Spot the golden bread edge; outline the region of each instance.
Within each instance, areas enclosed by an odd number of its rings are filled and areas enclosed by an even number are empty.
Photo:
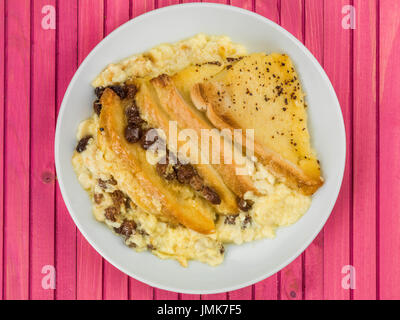
[[[254,153],[258,156],[261,163],[269,169],[274,176],[291,188],[299,191],[306,195],[313,195],[323,184],[323,180],[321,177],[318,179],[314,179],[307,176],[298,166],[283,158],[277,153],[267,148],[256,141],[254,141]],[[240,125],[235,123],[235,121],[224,115],[219,113],[211,102],[207,98],[205,92],[208,91],[207,87],[213,84],[203,84],[199,83],[194,86],[191,91],[191,98],[196,107],[206,112],[207,117],[214,126],[221,130],[226,129],[234,130],[240,128]],[[246,148],[247,144],[246,136],[242,132],[242,145]]]
[[[123,115],[121,101],[117,95],[110,89],[106,89],[103,94],[101,101],[103,107],[100,118],[100,126],[104,129],[103,133],[99,133],[100,137],[99,142],[106,148],[110,148],[116,155],[115,159],[119,159],[119,165],[125,168],[131,169],[134,174],[134,179],[138,180],[138,188],[127,187],[127,193],[136,204],[148,213],[155,213],[162,218],[164,216],[170,222],[178,221],[187,227],[200,233],[209,234],[215,232],[215,225],[213,219],[200,209],[186,206],[184,201],[178,202],[167,195],[171,193],[161,186],[157,186],[152,179],[161,179],[154,170],[154,175],[152,178],[143,171],[133,153],[129,151],[123,135],[115,129],[114,117],[118,113]],[[149,205],[155,197],[162,207],[158,208],[154,205]],[[143,203],[141,197],[144,197],[148,200]],[[193,213],[191,209],[196,210]]]

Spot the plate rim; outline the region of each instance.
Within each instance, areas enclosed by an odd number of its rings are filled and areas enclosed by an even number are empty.
[[[99,42],[84,59],[75,72],[66,90],[58,113],[54,145],[55,165],[58,183],[63,200],[74,223],[83,236],[98,253],[112,265],[129,276],[150,286],[172,292],[187,294],[214,294],[223,293],[240,289],[255,284],[268,278],[280,271],[292,262],[302,254],[314,240],[322,230],[330,216],[335,205],[340,192],[343,180],[347,155],[346,132],[342,110],[335,90],[328,76],[323,68],[308,48],[288,31],[273,21],[257,13],[241,8],[229,5],[205,2],[200,3],[190,3],[178,4],[156,9],[145,13],[128,21],[117,28]],[[336,196],[331,198],[330,202],[326,207],[329,212],[319,225],[292,257],[274,268],[269,272],[255,278],[249,281],[244,281],[234,285],[218,289],[208,290],[173,288],[151,280],[143,278],[126,269],[124,266],[117,265],[109,255],[104,253],[90,237],[86,232],[85,229],[78,220],[71,206],[62,177],[62,165],[60,164],[59,149],[60,131],[61,121],[66,111],[66,101],[83,68],[97,51],[104,46],[108,39],[113,37],[122,30],[150,16],[160,14],[166,11],[174,10],[178,7],[199,7],[222,8],[225,10],[233,11],[250,16],[255,19],[261,20],[265,23],[267,23],[277,31],[282,32],[305,54],[317,68],[319,72],[324,79],[333,95],[336,106],[336,113],[338,113],[340,121],[340,129],[343,148],[343,158],[338,166],[339,182],[335,187]]]

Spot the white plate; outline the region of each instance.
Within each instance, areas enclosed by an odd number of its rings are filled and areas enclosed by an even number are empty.
[[[73,219],[81,232],[89,242],[102,256],[119,269],[129,275],[152,286],[176,292],[201,294],[225,292],[251,285],[272,275],[287,265],[304,251],[320,231],[328,218],[337,198],[343,176],[345,160],[345,131],[340,106],[330,81],[317,61],[307,49],[289,33],[276,24],[261,16],[245,10],[230,6],[203,3],[172,6],[147,13],[123,25],[102,41],[87,57],[74,76],[65,95],[58,118],[55,142],[55,158],[58,180],[64,200]],[[80,185],[71,165],[71,158],[77,142],[75,136],[79,123],[90,116],[92,112],[93,92],[90,83],[103,69],[107,64],[118,61],[133,54],[145,51],[161,43],[173,42],[190,37],[200,32],[218,35],[228,35],[235,41],[244,45],[252,52],[280,52],[289,54],[294,61],[307,95],[309,122],[314,146],[321,160],[325,184],[313,197],[312,206],[301,220],[293,226],[280,229],[275,239],[258,241],[240,246],[228,245],[225,262],[216,268],[197,262],[191,262],[185,270],[174,260],[161,260],[149,253],[137,253],[123,244],[121,238],[116,236],[104,225],[96,221],[91,212],[91,204],[87,194]]]

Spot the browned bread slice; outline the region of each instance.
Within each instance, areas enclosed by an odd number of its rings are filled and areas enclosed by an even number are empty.
[[[162,75],[150,81],[154,87],[161,105],[178,123],[183,128],[187,128],[195,130],[200,138],[202,129],[209,129],[211,134],[211,139],[219,140],[220,146],[224,145],[223,137],[211,129],[215,129],[204,116],[204,115],[184,100],[174,84],[173,80],[167,75]],[[242,197],[247,191],[252,191],[257,194],[259,194],[250,175],[237,174],[239,171],[252,166],[246,159],[247,163],[238,163],[233,155],[228,155],[225,148],[220,148],[220,164],[212,164],[227,185],[237,196]],[[212,142],[208,145],[210,146],[209,154],[212,155]],[[238,151],[232,149],[232,153]]]
[[[323,183],[319,163],[310,142],[310,137],[307,125],[307,116],[305,100],[305,96],[292,62],[287,55],[258,53],[250,55],[233,64],[216,75],[212,79],[192,86],[191,97],[197,109],[205,111],[208,119],[219,129],[254,129],[254,151],[264,165],[266,165],[275,176],[292,188],[297,189],[308,195],[313,194]]]
[[[100,126],[101,130],[98,134],[99,145],[102,150],[113,153],[116,157],[113,157],[117,171],[128,171],[130,175],[133,175],[135,183],[131,183],[124,185],[126,191],[133,201],[145,211],[164,217],[172,221],[177,221],[187,227],[201,233],[208,234],[215,231],[214,216],[213,210],[210,204],[205,200],[195,195],[189,187],[184,185],[180,185],[176,182],[168,182],[157,174],[155,166],[148,162],[146,155],[146,150],[142,149],[139,144],[131,144],[127,142],[124,136],[124,131],[126,126],[125,111],[123,103],[119,97],[111,89],[106,89],[101,98],[102,109],[100,117]]]
[[[139,89],[136,95],[135,101],[140,110],[143,118],[152,126],[163,130],[168,142],[170,137],[170,121],[174,120],[169,114],[164,111],[160,105],[156,94],[150,83],[143,81],[137,81],[136,85]],[[214,206],[217,212],[221,214],[235,214],[239,212],[237,204],[236,195],[227,187],[222,179],[213,167],[209,164],[200,164],[197,157],[192,158],[192,153],[188,152],[183,154],[196,169],[201,177],[204,179],[205,184],[215,190],[221,199],[221,203]],[[177,147],[182,150],[182,146],[192,142],[177,140]],[[192,143],[190,148],[196,148],[198,156],[201,152],[200,147],[197,143]],[[176,129],[180,132],[180,127]]]

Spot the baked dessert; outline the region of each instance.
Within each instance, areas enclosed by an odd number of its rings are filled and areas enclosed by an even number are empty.
[[[79,180],[93,202],[93,212],[96,219],[104,223],[123,238],[125,243],[139,252],[147,250],[164,259],[175,259],[186,267],[189,260],[197,260],[214,266],[223,262],[226,244],[237,244],[275,236],[276,228],[294,223],[306,212],[311,202],[311,195],[322,185],[319,164],[310,145],[304,94],[289,57],[282,55],[248,54],[243,46],[233,43],[228,37],[200,35],[174,44],[165,44],[107,67],[94,81],[95,93],[94,114],[80,125],[77,136],[78,142],[72,161]],[[245,133],[247,129],[254,129],[254,143]],[[270,65],[257,74],[256,66],[262,63]],[[289,118],[281,108],[287,108],[294,116]],[[244,75],[239,70],[246,66],[250,70]],[[296,97],[288,88],[296,89]],[[234,129],[242,129],[240,136]],[[246,85],[253,95],[247,94]],[[268,102],[262,94],[268,94]],[[280,78],[272,81],[273,75]],[[283,83],[280,90],[278,80]]]

